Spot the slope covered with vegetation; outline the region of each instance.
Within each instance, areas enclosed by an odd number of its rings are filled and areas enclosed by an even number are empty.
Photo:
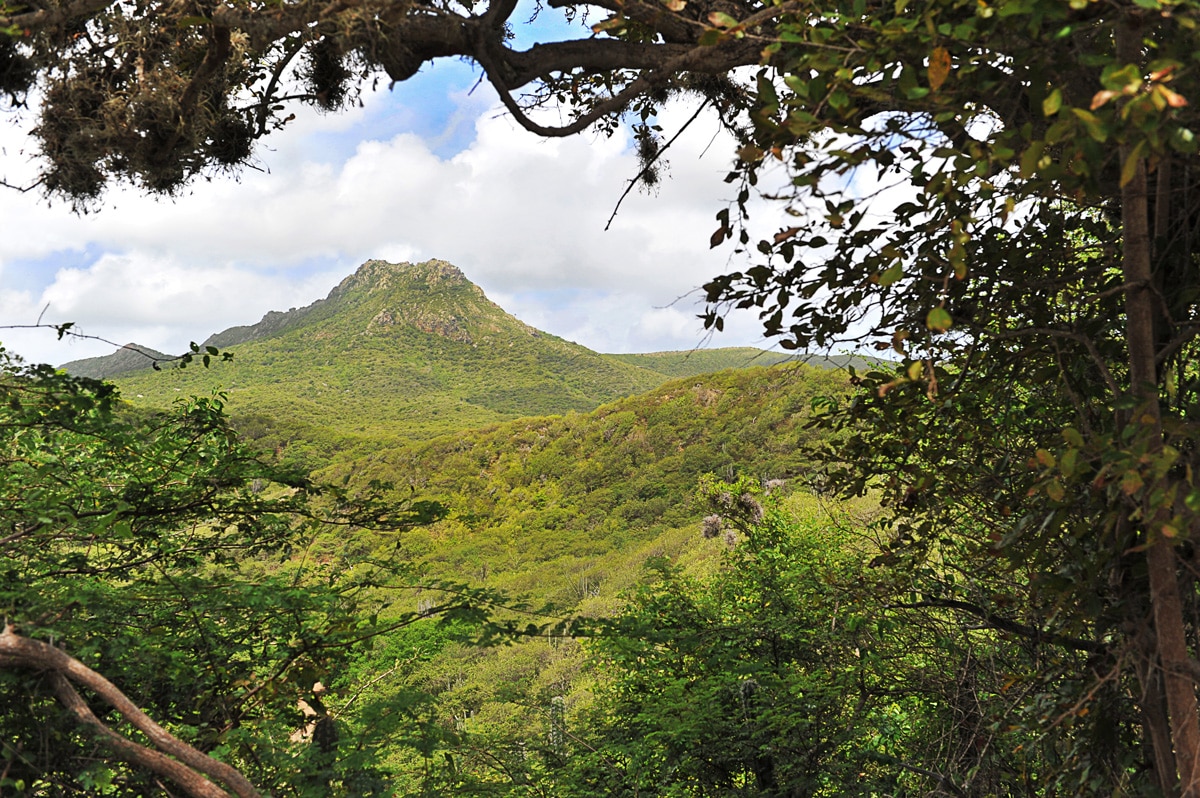
[[[770,366],[793,358],[789,355],[747,347],[727,347],[712,349],[697,349],[689,351],[669,351],[646,353],[613,354],[608,356],[620,361],[676,378],[706,374],[733,368],[742,368],[754,366]]]
[[[811,463],[805,452],[816,437],[806,428],[815,402],[844,393],[847,383],[842,373],[793,364],[776,367],[741,369],[669,382],[645,394],[618,400],[591,412],[523,419],[343,459],[318,475],[329,482],[363,485],[375,479],[399,486],[398,499],[415,492],[450,509],[449,519],[406,535],[406,553],[437,564],[434,570],[459,578],[473,578],[567,606],[575,603],[578,584],[596,585],[607,579],[605,557],[652,540],[664,531],[699,521],[700,509],[692,499],[700,477],[709,473],[805,483]]]
[[[814,519],[827,519],[828,510],[806,490],[814,466],[805,454],[820,438],[807,427],[816,411],[846,394],[846,375],[794,363],[768,368],[739,369],[672,381],[646,394],[619,400],[589,413],[522,419],[356,456],[347,453],[318,477],[347,487],[351,495],[378,480],[394,482],[396,500],[416,495],[444,506],[446,518],[395,537],[332,535],[318,540],[305,554],[335,572],[350,570],[363,559],[419,563],[419,584],[381,591],[389,612],[417,611],[465,588],[499,591],[490,612],[522,629],[531,624],[545,632],[508,640],[509,645],[482,649],[469,643],[470,627],[448,628],[433,618],[379,641],[352,669],[370,700],[384,705],[406,695],[437,721],[425,725],[421,744],[396,745],[383,759],[402,794],[459,795],[517,794],[534,779],[551,795],[566,787],[538,770],[548,761],[534,755],[556,722],[580,724],[609,675],[590,671],[590,647],[549,628],[568,618],[600,620],[620,611],[632,593],[658,572],[646,566],[665,557],[700,575],[717,566],[729,537],[708,534],[704,520],[712,508],[696,492],[707,473],[763,487],[774,495],[794,494],[789,504]]]
[[[913,478],[949,448],[916,446],[901,424],[877,444],[909,491],[882,512],[870,494],[852,508],[821,495],[830,461],[860,457],[868,444],[853,416],[899,405],[945,437],[958,434],[907,371],[856,375],[791,363],[684,377],[588,411],[520,418],[422,439],[378,439],[371,448],[343,448],[308,477],[264,464],[275,454],[238,443],[218,401],[200,400],[166,413],[140,406],[113,417],[107,388],[45,369],[7,373],[5,503],[0,516],[8,588],[0,595],[16,625],[0,634],[0,681],[24,699],[0,712],[5,770],[0,787],[31,795],[159,795],[141,760],[121,757],[139,726],[123,709],[93,723],[61,682],[73,665],[49,650],[79,652],[92,672],[117,675],[136,703],[208,758],[188,766],[225,775],[224,761],[278,796],[600,796],[1062,794],[1103,786],[1112,773],[1135,774],[1146,757],[1130,692],[1094,683],[1093,670],[1114,653],[1090,628],[1055,623],[1038,592],[1049,578],[1005,568],[984,514],[930,513],[948,534],[917,541],[885,517],[929,501]],[[338,319],[319,304],[294,323],[237,332],[240,347],[263,345]],[[978,457],[990,459],[1009,441],[999,427],[992,438],[975,438]],[[279,449],[293,465],[309,443],[297,438]],[[1103,711],[1077,714],[1080,695],[1092,696]],[[946,475],[971,464],[937,460]],[[80,723],[109,740],[95,747]],[[188,795],[217,795],[201,784]]]
[[[522,416],[591,410],[604,402],[650,389],[664,381],[662,375],[606,357],[523,324],[492,303],[457,268],[440,260],[411,265],[369,261],[330,292],[328,297],[302,309],[269,315],[257,325],[229,330],[211,337],[212,345],[236,346],[236,358],[208,369],[148,370],[118,378],[124,396],[151,407],[166,407],[177,397],[227,391],[229,410],[252,436],[282,423],[285,437],[341,444],[399,437],[424,437]]]

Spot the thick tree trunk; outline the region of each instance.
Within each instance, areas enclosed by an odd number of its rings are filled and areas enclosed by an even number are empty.
[[[1141,510],[1149,545],[1147,552],[1150,595],[1158,652],[1174,747],[1176,773],[1159,777],[1166,783],[1177,775],[1182,798],[1200,798],[1200,727],[1195,690],[1188,668],[1189,656],[1175,552],[1170,540],[1160,532],[1163,513],[1145,498]],[[1146,169],[1144,162],[1138,164],[1133,178],[1122,188],[1123,268],[1130,388],[1139,403],[1130,423],[1144,425],[1150,454],[1160,451],[1163,446],[1161,412],[1157,384],[1155,320],[1159,314],[1152,291],[1152,268]],[[1122,62],[1141,64],[1140,21],[1132,17],[1117,29],[1117,52]],[[1121,146],[1122,162],[1132,156],[1132,146]]]

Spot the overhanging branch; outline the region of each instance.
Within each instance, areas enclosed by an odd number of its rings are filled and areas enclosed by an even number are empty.
[[[47,672],[56,696],[80,721],[98,731],[112,746],[123,760],[169,778],[195,798],[228,798],[228,794],[203,777],[208,776],[221,782],[240,798],[261,798],[260,794],[244,776],[228,764],[215,760],[177,738],[154,721],[106,678],[56,647],[17,634],[12,624],[6,624],[0,635],[0,667],[25,668]],[[159,751],[138,744],[114,731],[97,718],[73,686],[72,682],[92,691],[115,709],[132,725],[147,736]]]
[[[1109,649],[1100,642],[1083,640],[1025,625],[991,612],[980,606],[953,599],[936,599],[910,603],[886,605],[891,609],[915,609],[934,608],[955,609],[978,617],[997,630],[1013,633],[1031,640],[1095,654],[1105,653]]]

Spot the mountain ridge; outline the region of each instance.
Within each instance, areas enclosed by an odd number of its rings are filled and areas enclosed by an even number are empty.
[[[293,329],[320,322],[342,309],[347,302],[365,301],[374,293],[404,290],[411,297],[450,287],[459,288],[494,311],[507,317],[534,338],[547,334],[511,316],[489,300],[481,288],[469,280],[459,268],[444,260],[433,259],[419,263],[394,263],[372,258],[343,279],[324,297],[304,306],[283,311],[269,310],[257,323],[232,326],[208,336],[201,345],[225,349],[282,335]],[[847,365],[847,357],[802,357],[749,347],[718,347],[718,348],[619,354],[600,354],[604,357],[659,374],[663,380],[749,366],[766,365],[797,359],[823,367],[839,368]],[[171,357],[144,345],[131,343],[108,355],[70,361],[58,367],[76,375],[104,379],[151,368],[152,359],[166,360]],[[420,313],[401,305],[396,308],[384,308],[372,318],[368,328],[377,330],[398,324],[407,324],[421,331],[466,343],[475,343],[465,320],[452,313]],[[123,350],[146,352],[150,357],[138,359]]]
[[[495,304],[455,266],[442,260],[397,264],[371,259],[337,285],[324,297],[302,308],[268,313],[257,324],[230,328],[207,338],[206,345],[238,348],[236,359],[205,369],[176,369],[161,373],[146,371],[117,375],[118,384],[142,404],[163,407],[180,396],[223,391],[234,416],[252,414],[281,419],[284,425],[305,428],[302,437],[371,439],[377,436],[424,437],[446,431],[527,416],[589,410],[607,401],[648,390],[666,381],[662,374],[613,359],[525,324]]]

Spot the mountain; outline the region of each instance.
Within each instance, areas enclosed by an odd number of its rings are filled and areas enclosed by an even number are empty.
[[[62,364],[59,368],[75,376],[107,380],[117,376],[150,368],[152,363],[171,360],[172,356],[163,353],[146,346],[134,343],[127,343],[108,356],[81,359]]]
[[[117,381],[126,397],[141,395],[137,403],[163,407],[179,397],[225,391],[231,414],[240,419],[250,436],[284,427],[287,437],[340,446],[391,437],[419,438],[524,416],[591,410],[604,402],[648,390],[664,382],[665,375],[602,355],[529,326],[501,310],[453,265],[441,260],[396,264],[372,259],[340,283],[325,298],[303,308],[269,313],[256,325],[228,328],[204,342],[221,348],[236,347],[234,361],[213,366],[119,374]]]

